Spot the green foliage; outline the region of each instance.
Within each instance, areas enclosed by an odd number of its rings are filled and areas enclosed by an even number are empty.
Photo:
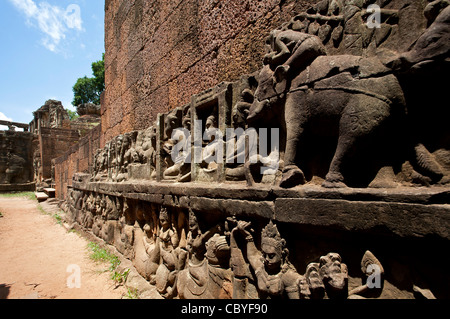
[[[95,261],[100,262],[109,262],[110,264],[109,270],[114,271],[120,263],[120,261],[118,257],[113,254],[110,253],[104,249],[99,246],[98,244],[90,242],[87,247],[91,250],[90,258]]]
[[[130,271],[130,269],[128,269],[122,273],[118,272],[117,270],[112,273],[111,275],[111,279],[116,282],[117,285],[123,285],[125,282]]]
[[[128,288],[127,295],[124,297],[127,299],[139,299],[139,294],[137,289],[134,289]]]
[[[35,194],[34,192],[14,192],[10,193],[4,193],[0,194],[0,197],[6,198],[10,198],[23,197],[31,200],[35,200],[36,199]]]
[[[79,78],[73,88],[74,94],[74,99],[72,103],[73,105],[77,106],[84,103],[91,103],[98,104],[100,101],[100,96],[101,92],[97,92],[95,80],[94,78],[90,78],[86,77]]]
[[[37,206],[38,209],[42,214],[51,216],[56,222],[57,224],[62,225],[63,221],[63,219],[61,215],[60,214],[64,212],[60,211],[59,211],[53,214],[48,212],[39,204]]]
[[[93,72],[96,87],[97,91],[101,93],[104,90],[105,86],[105,75],[104,56],[104,52],[102,55],[102,60],[97,61],[92,63],[91,67]]]
[[[79,116],[77,112],[71,110],[67,110],[68,116],[69,114],[69,119],[72,121],[78,118]]]
[[[105,87],[105,78],[104,57],[104,53],[102,56],[102,60],[97,61],[92,63],[91,67],[93,72],[94,77],[89,78],[86,76],[79,78],[73,87],[74,97],[72,104],[75,106],[85,103],[89,103],[100,104],[100,96],[103,91]]]

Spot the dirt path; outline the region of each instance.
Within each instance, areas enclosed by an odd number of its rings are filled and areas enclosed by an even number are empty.
[[[66,231],[64,227],[57,224],[54,218],[41,212],[38,208],[37,202],[24,198],[0,198],[0,299],[55,299],[119,299],[126,294],[126,289],[122,286],[116,289],[114,283],[110,278],[111,273],[106,270],[109,265],[96,263],[90,259],[87,247],[88,242],[75,233]],[[76,283],[78,268],[80,272],[80,288],[68,288],[67,283]]]

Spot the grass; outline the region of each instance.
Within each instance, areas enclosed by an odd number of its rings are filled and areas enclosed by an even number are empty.
[[[123,285],[125,282],[130,271],[130,269],[127,269],[127,270],[122,273],[121,273],[116,270],[112,273],[111,278],[117,285]]]
[[[24,197],[31,200],[36,200],[36,197],[34,192],[13,192],[11,193],[0,193],[0,198],[11,198]]]
[[[102,262],[109,263],[110,265],[108,269],[108,270],[112,272],[116,270],[120,262],[119,258],[115,255],[110,253],[106,250],[102,248],[97,244],[92,242],[91,241],[88,245],[88,249],[91,251],[90,258],[95,261],[98,262]]]
[[[44,214],[53,217],[57,223],[57,224],[62,225],[63,220],[61,216],[60,215],[61,211],[55,212],[57,213],[52,214],[48,212],[39,204],[37,207],[39,211]]]
[[[127,293],[128,294],[124,297],[127,299],[139,299],[139,294],[137,289],[134,289],[128,288]]]
[[[104,271],[110,271],[111,273],[110,279],[115,283],[116,287],[124,285],[130,271],[130,269],[126,269],[125,271],[121,272],[117,269],[120,264],[119,258],[115,255],[102,248],[97,244],[89,241],[87,247],[90,252],[89,258],[96,262],[100,262],[109,264],[109,268]],[[126,299],[139,299],[139,294],[138,290],[134,289],[128,288],[127,293],[124,297]]]

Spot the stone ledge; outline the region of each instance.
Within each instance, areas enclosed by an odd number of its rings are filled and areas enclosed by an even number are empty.
[[[14,184],[0,184],[0,192],[20,192],[31,191],[35,191],[36,185],[33,181],[32,183]]]
[[[321,199],[286,199],[282,198],[275,201],[275,221],[307,225],[322,226],[342,229],[348,231],[359,231],[392,234],[402,237],[416,237],[435,236],[450,240],[450,205],[432,205],[410,204],[387,202],[369,202]]]
[[[415,187],[402,187],[389,189],[377,188],[353,188],[329,189],[314,185],[306,185],[288,189],[264,185],[251,187],[247,187],[245,182],[219,183],[179,183],[144,181],[123,182],[119,183],[107,182],[81,182],[73,181],[73,188],[89,191],[107,193],[120,196],[124,193],[131,194],[156,194],[182,196],[192,196],[225,199],[246,200],[265,200],[272,201],[278,198],[299,198],[322,199],[344,200],[368,202],[372,201],[408,203],[429,205],[434,204],[450,204],[450,187]]]
[[[198,211],[208,212],[209,211],[224,215],[245,218],[258,218],[302,225],[320,226],[347,231],[367,232],[375,234],[409,238],[437,237],[446,240],[450,239],[450,207],[449,203],[450,189],[444,188],[355,189],[350,188],[340,189],[327,189],[311,185],[285,190],[280,188],[262,187],[249,188],[239,183],[208,184],[192,183],[187,184],[146,182],[142,183],[90,183],[74,182],[73,188],[81,190],[125,198],[150,202],[160,205],[182,208],[191,208]]]

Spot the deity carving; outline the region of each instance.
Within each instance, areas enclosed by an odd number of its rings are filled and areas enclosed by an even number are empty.
[[[220,225],[216,225],[202,234],[196,215],[191,209],[189,215],[189,231],[187,237],[187,245],[186,247],[188,260],[188,264],[187,268],[181,271],[178,276],[178,281],[177,285],[179,297],[186,299],[207,299],[214,298],[218,296],[227,297],[231,297],[231,294],[224,288],[225,282],[231,283],[231,271],[227,269],[227,265],[230,249],[225,236],[219,234],[221,229]]]
[[[286,247],[286,242],[281,237],[276,226],[271,222],[262,230],[261,237],[261,251],[256,248],[253,236],[248,229],[250,222],[239,221],[236,228],[232,230],[235,234],[237,232],[245,237],[246,247],[242,249],[246,251],[246,257],[252,270],[255,273],[258,291],[260,298],[280,298],[299,299],[306,290],[300,289],[300,285],[304,283],[304,279],[296,270],[292,264],[288,260],[289,251]]]

